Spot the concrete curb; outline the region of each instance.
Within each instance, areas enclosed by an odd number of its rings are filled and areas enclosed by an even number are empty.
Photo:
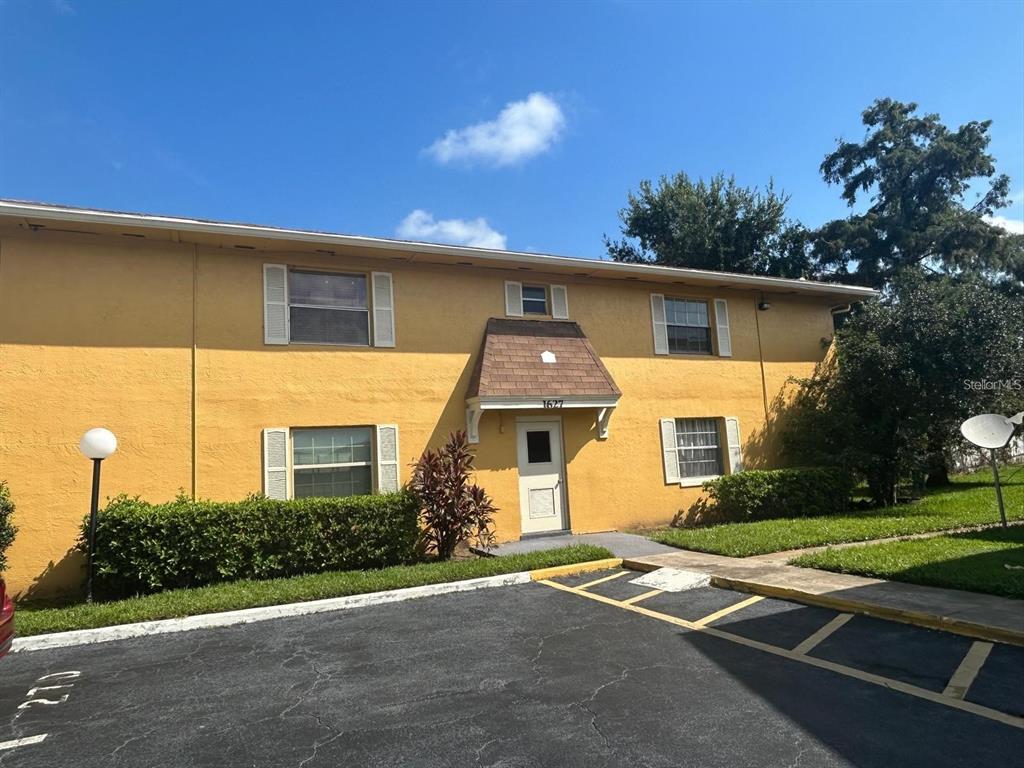
[[[403,601],[445,594],[529,583],[540,579],[619,567],[622,561],[614,558],[452,582],[445,582],[393,590],[279,605],[262,607],[90,629],[37,635],[13,640],[11,652],[25,652],[115,641],[140,637],[259,622],[273,619],[344,610]]]
[[[530,572],[516,572],[508,574],[334,598],[169,619],[159,620],[91,629],[46,634],[14,639],[11,652],[24,652],[114,641],[156,635],[258,622],[272,619],[344,610],[409,600],[438,595],[528,583],[532,581]]]
[[[620,558],[608,558],[600,560],[577,563],[534,570],[530,572],[531,579],[535,581],[563,576],[616,568],[621,566],[624,561]]]
[[[711,582],[714,586],[797,602],[849,613],[865,615],[931,629],[946,631],[978,639],[1024,646],[1024,632],[967,621],[951,616],[932,614],[883,606],[863,601],[817,594],[742,580],[712,575]]]

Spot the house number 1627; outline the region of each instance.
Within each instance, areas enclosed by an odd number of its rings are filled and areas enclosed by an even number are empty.
[[[549,400],[543,400],[543,409],[558,409],[562,408],[564,404],[564,400],[558,399],[553,399]]]

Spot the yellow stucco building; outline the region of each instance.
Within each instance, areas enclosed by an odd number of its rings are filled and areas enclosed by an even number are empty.
[[[748,465],[770,464],[774,444],[766,426],[770,403],[792,375],[807,375],[825,353],[836,309],[871,295],[870,290],[838,285],[53,206],[0,201],[0,475],[11,487],[19,533],[9,554],[8,585],[17,593],[47,594],[80,582],[82,565],[71,549],[89,502],[90,466],[77,450],[78,439],[89,427],[106,426],[118,436],[119,450],[104,464],[102,496],[124,493],[162,502],[181,492],[211,499],[238,499],[258,490],[274,497],[358,493],[396,488],[408,478],[410,462],[456,429],[468,430],[477,452],[478,480],[496,500],[498,540],[562,531],[589,532],[665,523],[697,497],[701,480]]]

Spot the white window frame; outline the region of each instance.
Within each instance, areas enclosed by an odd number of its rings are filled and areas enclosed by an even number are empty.
[[[716,351],[714,338],[716,327],[712,322],[712,302],[707,299],[672,296],[663,296],[664,306],[665,330],[668,354],[679,356],[694,356],[699,357],[716,356]],[[708,331],[708,352],[685,351],[681,352],[671,350],[671,339],[668,333],[669,327],[704,328]],[[683,302],[704,304],[708,321],[708,326],[699,326],[668,322],[668,308],[670,302]]]
[[[372,284],[370,273],[327,270],[288,266],[288,300],[287,309],[289,321],[288,328],[289,344],[319,346],[336,346],[360,348],[368,348],[373,347],[374,321],[373,315]],[[292,307],[349,312],[364,312],[367,316],[367,340],[366,344],[326,341],[306,341],[293,339],[290,318],[290,311]],[[366,308],[334,307],[330,306],[293,302],[291,296],[291,287],[290,278],[293,273],[330,275],[335,276],[362,277],[365,281],[366,287]]]
[[[674,418],[675,426],[676,449],[679,470],[680,486],[685,487],[699,486],[705,482],[722,476],[726,473],[727,459],[723,451],[723,437],[727,443],[728,438],[723,433],[723,422],[721,417],[699,416],[689,416]],[[715,424],[715,432],[718,443],[714,446],[685,447],[678,445],[679,428],[680,422],[697,419],[710,420]],[[713,447],[718,451],[718,459],[721,472],[717,474],[698,476],[685,476],[684,471],[683,451],[706,450]]]
[[[323,426],[291,428],[289,436],[289,460],[290,470],[289,475],[292,498],[299,498],[294,495],[295,479],[296,470],[313,469],[328,469],[358,467],[366,466],[370,467],[371,482],[370,493],[376,493],[378,488],[377,471],[377,452],[375,436],[375,427],[371,425],[336,425],[332,426]],[[326,429],[367,429],[370,433],[370,461],[321,464],[294,464],[294,437],[296,432],[319,430]]]

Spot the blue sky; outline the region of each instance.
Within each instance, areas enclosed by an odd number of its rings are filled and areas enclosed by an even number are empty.
[[[639,3],[619,2],[516,4],[451,3],[89,2],[85,0],[0,0],[0,196],[90,206],[386,236],[402,235],[591,257],[603,255],[602,234],[618,234],[617,212],[640,180],[683,170],[696,177],[732,172],[742,184],[763,185],[771,178],[792,197],[790,214],[812,227],[847,211],[838,194],[821,180],[817,168],[838,137],[860,138],[859,112],[878,96],[915,101],[953,126],[972,119],[993,119],[991,149],[1016,194],[1007,219],[1024,220],[1024,3]]]

